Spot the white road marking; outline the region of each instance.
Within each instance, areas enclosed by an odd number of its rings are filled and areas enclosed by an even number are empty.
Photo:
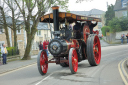
[[[38,85],[45,80],[48,79],[49,77],[55,73],[58,72],[58,71],[53,72],[53,73],[49,74],[48,76],[41,80],[42,80],[35,84],[35,85]],[[60,70],[63,71],[63,70]],[[60,71],[59,71],[60,72]]]
[[[34,85],[38,85],[42,82],[47,79],[54,73],[56,72],[54,72],[52,73],[43,79]]]

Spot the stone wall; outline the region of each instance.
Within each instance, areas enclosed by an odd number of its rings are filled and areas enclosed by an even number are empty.
[[[0,36],[0,43],[1,41],[3,44],[3,41],[8,48],[7,44],[6,37],[5,33],[1,33]]]
[[[31,53],[31,55],[37,55],[39,51],[40,50],[32,50]]]
[[[128,31],[123,31],[119,32],[116,32],[116,39],[121,39],[121,35],[123,34],[127,35]],[[125,38],[126,40],[126,35]]]
[[[106,36],[106,41],[111,44],[115,42],[116,33],[108,33],[107,31]]]
[[[120,31],[122,32],[110,33],[106,33],[106,37],[104,38],[108,43],[113,44],[120,44],[121,42],[121,35],[123,34],[127,35],[128,31]],[[126,37],[125,35],[124,42],[125,44],[127,41]]]

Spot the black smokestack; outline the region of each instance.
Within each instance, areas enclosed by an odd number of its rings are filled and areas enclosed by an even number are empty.
[[[54,6],[52,7],[53,11],[53,17],[54,27],[54,31],[59,31],[59,11],[58,13],[59,9],[58,11],[59,7],[58,6]]]

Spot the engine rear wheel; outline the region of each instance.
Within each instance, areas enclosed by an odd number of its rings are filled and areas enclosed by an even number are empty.
[[[87,40],[87,57],[90,65],[92,66],[96,66],[100,64],[101,56],[101,48],[100,41],[98,36],[93,34],[90,34]]]
[[[71,48],[69,52],[69,58],[68,56],[69,60],[69,67],[71,71],[72,74],[76,73],[78,68],[78,58],[76,50],[73,48]]]
[[[41,51],[38,53],[37,62],[38,70],[41,75],[43,75],[47,73],[48,68],[48,64],[47,61],[48,63],[48,58],[46,52],[45,51]]]

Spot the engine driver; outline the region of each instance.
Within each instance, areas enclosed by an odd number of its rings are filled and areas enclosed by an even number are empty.
[[[88,27],[89,25],[90,33],[91,34],[93,34],[93,28],[97,25],[97,21],[95,24],[91,23],[91,21],[87,21]]]

